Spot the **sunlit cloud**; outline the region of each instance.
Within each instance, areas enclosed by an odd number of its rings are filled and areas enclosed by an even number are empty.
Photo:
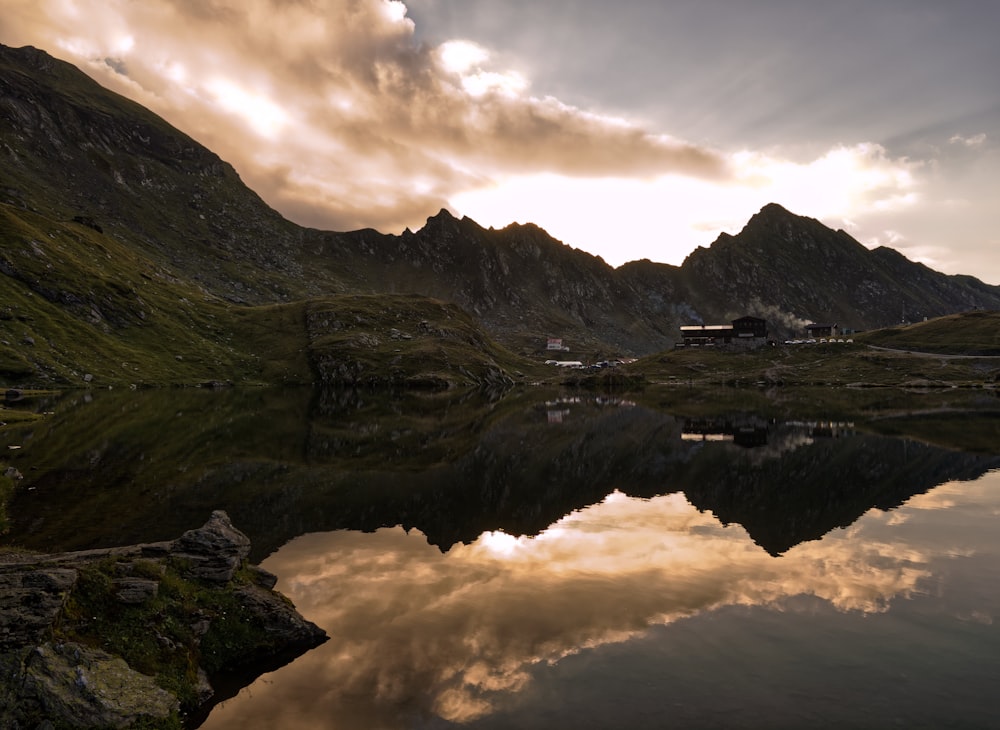
[[[529,64],[514,70],[499,60],[505,51],[463,38],[419,42],[405,3],[394,0],[323,0],[282,3],[265,0],[217,0],[209,4],[187,0],[7,0],[0,23],[0,41],[14,45],[33,44],[73,62],[107,86],[152,109],[232,163],[246,183],[286,216],[305,225],[336,230],[372,227],[389,233],[418,228],[443,206],[490,227],[531,220],[568,244],[603,256],[612,266],[643,257],[678,265],[695,247],[709,245],[720,232],[736,233],[756,211],[771,201],[837,228],[852,220],[851,233],[863,241],[885,241],[885,230],[897,230],[909,246],[945,246],[957,252],[967,241],[945,235],[957,225],[981,225],[940,204],[933,215],[940,240],[932,240],[928,227],[896,223],[931,215],[928,181],[935,161],[895,156],[879,144],[858,140],[803,156],[800,147],[733,150],[678,138],[619,111],[587,109],[533,90]],[[953,157],[989,153],[992,139],[984,132],[943,136],[933,149],[951,148]],[[961,257],[938,254],[933,260],[957,265]]]
[[[337,230],[370,226],[391,232],[418,226],[461,191],[484,186],[515,171],[584,177],[649,176],[675,172],[695,178],[719,178],[727,173],[719,153],[577,108],[554,99],[531,96],[529,81],[522,73],[494,66],[490,50],[468,41],[451,40],[432,47],[417,43],[405,4],[394,0],[320,0],[314,3],[274,3],[269,0],[220,0],[209,5],[181,0],[108,1],[15,0],[3,26],[3,41],[35,44],[59,52],[110,87],[143,103],[198,139],[236,166],[244,180],[267,200],[298,222]]]
[[[437,58],[445,70],[459,75],[467,72],[488,60],[490,55],[488,51],[479,45],[469,41],[455,40],[442,43],[436,51]]]
[[[513,71],[502,72],[485,70],[484,66],[490,59],[490,52],[478,44],[462,40],[444,42],[434,52],[440,66],[444,71],[454,74],[459,80],[463,90],[473,97],[478,98],[491,93],[496,93],[511,99],[516,98],[528,90],[529,83],[520,73]]]
[[[211,79],[204,87],[210,93],[219,107],[238,116],[253,129],[264,137],[273,137],[280,133],[289,122],[289,117],[279,106],[262,94],[250,92],[223,78]]]
[[[455,194],[450,201],[456,209],[485,225],[501,226],[512,220],[537,222],[557,238],[590,251],[600,251],[612,266],[642,258],[677,264],[695,247],[708,244],[722,232],[736,234],[751,216],[769,202],[778,201],[791,210],[841,227],[849,219],[855,229],[867,213],[906,209],[920,203],[920,162],[892,158],[878,145],[863,144],[852,147],[838,147],[811,161],[799,162],[770,153],[743,151],[733,154],[728,161],[729,177],[723,180],[692,179],[674,174],[652,178],[578,178],[553,174],[510,176],[485,188]],[[864,229],[853,234],[863,237]]]

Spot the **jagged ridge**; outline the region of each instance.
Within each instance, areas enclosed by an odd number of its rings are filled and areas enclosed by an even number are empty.
[[[98,322],[104,335],[121,341],[125,329],[152,325],[143,306],[155,293],[163,298],[162,321],[199,320],[200,301],[221,304],[268,304],[343,293],[415,293],[455,303],[467,310],[490,335],[520,354],[538,354],[548,336],[561,336],[578,354],[647,354],[672,346],[681,323],[724,321],[747,313],[765,317],[778,337],[813,319],[864,329],[978,308],[1000,309],[1000,289],[966,276],[945,276],[888,249],[868,250],[848,235],[774,205],[765,206],[735,237],[724,233],[710,247],[698,249],[679,267],[642,260],[614,269],[599,258],[570,247],[530,223],[493,230],[441,210],[418,231],[389,236],[370,229],[342,233],[308,230],[285,220],[244,185],[230,165],[147,110],[103,88],[75,68],[35,49],[0,47],[0,270],[4,301],[19,303],[0,312],[0,323],[60,319],[60,333],[73,328],[72,322]],[[5,372],[27,373],[38,365],[17,350],[18,327],[3,330]],[[208,347],[229,347],[214,340]]]

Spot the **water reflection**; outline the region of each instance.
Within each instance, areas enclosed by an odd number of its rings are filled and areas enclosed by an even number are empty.
[[[805,598],[819,599],[834,611],[875,617],[903,599],[946,591],[957,617],[990,631],[984,653],[997,647],[997,634],[990,627],[999,603],[995,581],[984,597],[955,582],[949,562],[979,553],[992,562],[998,554],[994,522],[1000,508],[1000,472],[972,484],[950,484],[889,514],[874,509],[853,527],[793,548],[778,560],[758,549],[740,526],[723,526],[710,514],[697,510],[679,494],[639,500],[616,492],[598,504],[570,514],[533,538],[490,531],[443,554],[428,544],[422,534],[393,527],[368,534],[347,531],[305,535],[289,543],[264,564],[282,578],[279,587],[332,635],[329,643],[217,708],[204,727],[214,730],[244,726],[311,728],[401,728],[433,725],[434,719],[473,725],[497,712],[539,712],[529,691],[534,680],[574,655],[638,641],[656,627],[733,607],[795,611]],[[647,707],[620,708],[623,725],[663,726],[671,712],[653,702]],[[957,530],[940,510],[980,515]],[[900,656],[898,668],[918,672],[921,662]],[[852,638],[860,652],[868,639],[863,629]],[[614,697],[594,696],[594,706],[615,701]],[[760,656],[759,667],[766,671],[768,656]],[[884,630],[887,625],[869,623],[870,630]],[[814,605],[809,612],[821,615],[826,609]],[[802,697],[802,711],[814,700]]]
[[[207,727],[446,727],[613,726],[608,707],[634,704],[649,720],[629,724],[664,727],[661,706],[679,714],[674,726],[732,726],[759,689],[769,696],[788,685],[806,699],[788,704],[809,720],[784,725],[821,727],[812,703],[844,725],[887,725],[897,720],[861,724],[838,708],[855,706],[870,686],[906,671],[909,681],[879,688],[887,707],[920,702],[937,692],[977,705],[982,681],[998,682],[996,500],[1000,459],[994,398],[971,393],[959,419],[953,393],[897,406],[886,394],[846,394],[862,402],[792,404],[751,391],[752,405],[700,400],[664,405],[651,393],[642,400],[522,391],[500,398],[481,393],[385,395],[358,391],[250,390],[73,393],[44,407],[55,414],[39,423],[0,430],[0,446],[24,477],[10,505],[10,543],[55,551],[172,538],[223,508],[253,540],[255,561],[263,558],[304,613],[327,629],[333,640],[213,712]],[[727,706],[733,711],[722,719],[707,710]],[[826,691],[828,668],[841,688]],[[744,664],[724,663],[735,649]],[[614,684],[615,699],[597,700]]]
[[[418,530],[443,551],[496,529],[518,535],[535,535],[571,512],[600,501],[613,490],[641,498],[682,491],[691,503],[725,522],[743,525],[756,543],[774,555],[854,521],[874,505],[885,510],[951,479],[974,479],[1000,463],[997,453],[974,454],[873,432],[868,417],[805,419],[789,414],[739,412],[721,403],[721,413],[693,417],[619,398],[522,392],[500,399],[477,393],[393,396],[355,391],[254,390],[225,392],[75,393],[54,405],[55,415],[34,426],[0,432],[0,445],[20,447],[9,460],[25,477],[11,504],[9,542],[43,550],[77,549],[171,538],[202,523],[213,509],[224,509],[252,539],[257,561],[300,534],[336,529],[374,530],[397,525]],[[962,431],[969,440],[977,432],[967,417]]]

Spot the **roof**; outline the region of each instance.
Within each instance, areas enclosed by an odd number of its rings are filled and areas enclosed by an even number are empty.
[[[686,326],[681,326],[680,331],[689,331],[693,332],[700,331],[713,331],[732,330],[732,325],[688,325]]]

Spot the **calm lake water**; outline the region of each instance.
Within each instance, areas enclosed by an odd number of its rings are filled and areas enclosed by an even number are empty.
[[[1000,441],[995,397],[974,397],[961,405],[913,395],[903,406],[880,394],[805,408],[743,393],[719,404],[526,391],[505,398],[256,391],[172,392],[76,395],[36,406],[55,412],[43,425],[0,434],[0,443],[26,478],[12,502],[7,542],[45,549],[70,549],[174,537],[224,508],[254,542],[255,555],[305,616],[325,628],[332,639],[215,707],[203,725],[208,730],[359,728],[1000,728]]]

